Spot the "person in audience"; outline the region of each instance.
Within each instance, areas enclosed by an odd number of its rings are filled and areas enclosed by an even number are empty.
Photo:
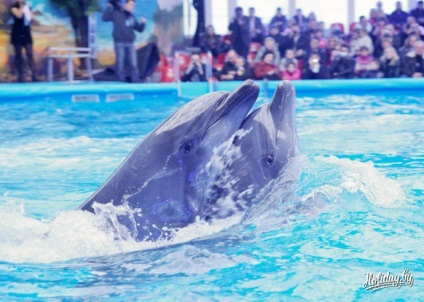
[[[394,47],[388,47],[384,49],[384,53],[380,58],[380,69],[383,74],[384,79],[385,78],[396,78],[400,76],[400,59]]]
[[[274,55],[274,60],[273,64],[277,66],[280,62],[280,53],[278,49],[278,45],[276,44],[274,39],[271,37],[267,37],[265,40],[264,46],[261,47],[257,53],[254,63],[260,62],[265,53],[272,52]]]
[[[228,28],[231,33],[232,41],[232,46],[235,51],[240,55],[246,58],[249,50],[250,42],[250,26],[249,19],[243,15],[243,10],[240,6],[235,9],[235,15],[233,19]]]
[[[326,50],[325,48],[326,54],[326,59],[327,57],[326,64],[327,66],[331,65],[332,62],[335,58],[335,56],[333,56],[333,52],[336,50],[338,50],[340,46],[339,39],[336,37],[330,37],[328,40]]]
[[[190,57],[190,62],[181,79],[181,81],[186,82],[195,82],[206,81],[206,65],[201,62],[200,55],[197,53],[192,53]]]
[[[370,70],[371,63],[373,59],[369,49],[365,46],[362,46],[359,51],[356,57],[355,72],[357,76],[361,78],[366,77],[365,73],[369,70]]]
[[[387,47],[393,47],[393,38],[392,36],[388,34],[385,34],[382,36],[376,41],[373,54],[374,57],[379,58],[383,55],[384,51]]]
[[[249,22],[249,26],[250,38],[251,42],[257,42],[263,44],[264,30],[262,23],[261,18],[255,16],[255,8],[250,6],[249,10],[249,14],[248,18]]]
[[[276,11],[276,15],[272,18],[269,25],[270,26],[270,30],[273,26],[276,26],[279,30],[279,32],[283,32],[285,30],[287,23],[287,19],[285,15],[284,16],[281,7],[278,7]]]
[[[299,25],[300,28],[303,28],[304,25],[308,23],[309,20],[303,15],[302,9],[298,8],[297,10],[296,8],[296,13],[293,17],[295,24]]]
[[[377,22],[374,26],[372,31],[370,35],[372,39],[374,42],[379,38],[380,38],[383,33],[384,29],[385,30],[387,23],[387,19],[385,18],[379,18]]]
[[[380,78],[382,77],[382,73],[380,71],[380,64],[378,60],[376,59],[372,59],[367,69],[363,72],[362,72],[360,77],[363,78]]]
[[[270,31],[268,36],[267,37],[273,38],[280,52],[280,46],[284,44],[285,43],[284,38],[281,34],[277,25],[273,25],[270,27]],[[266,37],[265,40],[266,42]],[[281,53],[280,54],[281,56]]]
[[[319,45],[321,49],[326,49],[327,47],[327,38],[324,37],[324,34],[322,30],[320,29],[317,29],[313,35],[313,37],[319,40]]]
[[[285,80],[300,80],[301,78],[301,73],[300,69],[298,69],[295,63],[291,62],[289,63],[288,63],[287,67],[282,73],[282,79]]]
[[[234,75],[237,69],[236,66],[236,61],[239,56],[235,50],[232,49],[228,51],[226,55],[224,64],[221,70],[217,76],[219,80],[232,80],[234,79]]]
[[[297,69],[298,67],[298,61],[295,56],[293,49],[287,49],[285,53],[285,57],[281,59],[281,61],[279,67],[280,71],[283,72],[287,69],[288,65],[288,64],[293,63]]]
[[[285,29],[284,34],[281,34],[282,39],[280,41],[278,46],[279,50],[281,56],[284,55],[287,49],[293,49],[294,45],[293,33],[290,27]]]
[[[369,23],[365,16],[360,16],[359,23],[356,24],[355,28],[360,29],[364,29],[369,35],[372,32],[373,28],[373,27],[370,22]]]
[[[200,37],[200,47],[202,52],[206,52],[210,51],[215,58],[220,54],[221,48],[221,37],[215,33],[214,27],[211,25],[206,28],[206,32]]]
[[[366,47],[370,52],[373,52],[373,44],[371,39],[367,33],[363,28],[359,29],[355,29],[354,31],[353,38],[350,45],[351,49],[351,52],[353,56],[357,55],[360,50],[362,47]]]
[[[411,16],[413,16],[420,25],[424,27],[424,6],[423,1],[418,1],[417,3],[417,7],[410,12]]]
[[[373,28],[374,27],[378,24],[378,22],[379,20],[383,18],[380,18],[376,9],[374,8],[370,10],[369,18],[369,22]]]
[[[18,82],[22,83],[25,81],[24,70],[24,65],[23,50],[25,50],[26,60],[31,72],[33,82],[37,82],[38,80],[36,73],[36,68],[33,53],[33,41],[31,31],[31,25],[34,15],[29,5],[23,0],[13,1],[10,11],[13,19],[13,23],[11,31],[11,44],[13,45],[15,56],[15,67],[18,73]]]
[[[424,37],[424,27],[417,23],[414,17],[410,16],[409,16],[406,23],[403,28],[403,34],[405,38],[410,35],[413,34],[415,34],[421,37]]]
[[[296,57],[301,58],[304,54],[305,50],[307,50],[309,46],[309,38],[306,36],[302,34],[300,26],[298,24],[294,24],[292,27],[292,39],[291,37],[292,43],[292,47],[295,51],[296,53]]]
[[[281,79],[278,68],[274,63],[274,53],[272,52],[268,52],[263,55],[262,61],[257,62],[254,67],[254,75],[256,79],[260,80],[264,79],[271,80],[279,80]]]
[[[403,70],[403,74],[408,77],[418,78],[422,78],[424,75],[424,41],[418,40],[420,41],[416,41],[413,45],[414,49],[409,52],[406,56],[404,63]]]
[[[396,10],[390,15],[389,19],[392,25],[393,24],[397,30],[402,30],[403,25],[405,24],[409,15],[408,13],[402,10],[402,3],[399,1],[397,1],[396,4]]]
[[[319,54],[315,53],[312,53],[309,58],[306,66],[304,70],[302,75],[302,79],[311,79],[309,80],[318,79],[329,79],[329,73],[326,64],[322,64]]]
[[[330,77],[336,79],[350,79],[354,78],[355,72],[355,60],[351,57],[350,52],[349,46],[346,44],[342,44],[339,51],[334,52],[337,53],[335,58],[331,65],[330,70]]]
[[[236,72],[234,75],[234,80],[237,81],[243,81],[252,78],[252,74],[251,73],[250,68],[243,57],[238,57],[236,60],[235,65],[236,63]]]
[[[414,34],[410,35],[405,39],[404,44],[399,50],[399,52],[398,52],[402,63],[404,60],[409,52],[414,49],[414,43],[419,40],[419,36],[418,36]]]
[[[376,10],[379,18],[388,18],[389,16],[384,12],[383,5],[382,1],[377,1],[376,6]]]
[[[304,26],[303,33],[305,35],[309,38],[311,38],[316,31],[319,30],[318,22],[314,20],[311,20]]]
[[[311,38],[309,47],[304,53],[303,60],[306,62],[310,56],[311,53],[315,53],[319,54],[321,61],[325,63],[327,60],[327,54],[325,50],[320,47],[320,43],[318,39],[316,38]]]

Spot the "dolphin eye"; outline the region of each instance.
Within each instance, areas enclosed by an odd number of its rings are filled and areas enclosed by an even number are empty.
[[[266,159],[266,162],[268,166],[271,166],[273,164],[274,160],[274,156],[273,154],[269,154]]]
[[[180,146],[180,153],[181,151],[184,155],[188,155],[193,151],[194,147],[194,143],[192,141],[188,141],[186,142]]]
[[[262,158],[262,161],[265,166],[269,167],[273,166],[275,158],[273,153],[271,153],[267,155]]]

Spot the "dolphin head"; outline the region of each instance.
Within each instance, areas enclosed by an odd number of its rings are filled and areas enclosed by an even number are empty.
[[[257,170],[253,173],[259,174],[259,178],[264,178],[261,182],[265,182],[276,177],[289,160],[295,156],[299,155],[300,151],[295,119],[295,90],[292,84],[288,81],[284,81],[279,83],[272,99],[270,103],[261,106],[255,110],[246,118],[241,127],[248,132],[245,136],[235,138],[234,145],[240,145],[243,156],[242,160],[246,160],[251,166],[256,166]]]
[[[222,144],[234,135],[253,105],[259,93],[259,87],[252,81],[246,81],[232,93],[222,92],[206,94],[184,105],[148,135],[132,152],[99,190],[79,208],[94,212],[93,203],[108,203],[112,201],[115,206],[124,204],[134,211],[133,215],[125,215],[119,218],[120,223],[127,226],[136,240],[155,240],[161,237],[169,237],[164,229],[178,228],[183,227],[194,221],[198,214],[200,199],[199,195],[202,190],[199,186],[199,172],[210,160],[214,148]]]
[[[295,120],[295,91],[293,85],[285,81],[279,84],[270,104],[265,104],[252,111],[245,119],[235,137],[233,144],[227,151],[230,155],[226,164],[228,171],[220,171],[213,184],[208,191],[202,211],[202,218],[206,220],[214,218],[223,218],[233,214],[238,211],[246,209],[258,194],[260,190],[273,180],[277,178],[290,159],[296,156],[300,153]]]

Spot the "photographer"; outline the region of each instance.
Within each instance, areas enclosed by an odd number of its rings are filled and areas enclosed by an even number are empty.
[[[13,23],[11,33],[11,44],[13,45],[15,54],[15,63],[16,69],[18,73],[18,82],[24,82],[25,79],[24,74],[24,68],[23,63],[24,63],[22,50],[25,49],[28,64],[32,72],[32,79],[34,82],[38,80],[36,76],[35,66],[34,62],[33,53],[33,42],[32,38],[30,25],[33,18],[33,14],[28,4],[26,4],[25,0],[19,0],[13,2],[10,10],[13,17]]]
[[[186,82],[197,82],[206,81],[206,66],[201,61],[200,56],[198,53],[194,53],[192,54],[191,55],[191,59],[189,64],[181,79],[181,81]]]
[[[134,43],[135,39],[135,35],[134,31],[142,32],[144,30],[146,21],[145,18],[140,18],[140,22],[138,22],[133,14],[135,7],[135,0],[126,0],[124,6],[121,8],[117,0],[108,2],[107,9],[103,12],[102,21],[112,21],[114,26],[113,31],[113,36],[115,48],[116,62],[116,69],[117,79],[120,81],[125,81],[126,75],[124,68],[125,61],[127,61],[130,68],[130,78],[132,83],[139,82],[139,75],[137,63],[136,51]]]

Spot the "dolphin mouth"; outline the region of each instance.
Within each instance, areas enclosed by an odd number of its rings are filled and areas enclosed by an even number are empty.
[[[258,98],[260,88],[254,81],[250,80],[246,80],[242,85],[232,92],[224,99],[218,104],[213,115],[212,115],[209,129],[228,115],[232,114],[232,122],[236,127],[238,129]]]
[[[271,102],[270,109],[272,117],[276,126],[277,131],[283,127],[288,127],[292,126],[294,131],[296,129],[295,126],[295,90],[293,84],[287,81],[281,81],[278,85]]]

